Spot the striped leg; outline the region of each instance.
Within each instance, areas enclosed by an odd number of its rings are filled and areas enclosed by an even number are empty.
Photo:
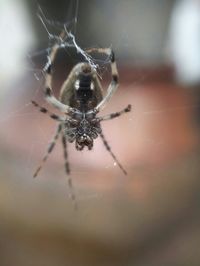
[[[63,132],[62,135],[62,141],[64,154],[65,166],[65,170],[68,180],[67,178],[69,189],[70,189],[70,193],[69,195],[72,200],[74,204],[74,209],[76,209],[77,211],[78,205],[77,207],[77,202],[76,197],[74,191],[72,180],[70,176],[70,170],[68,158],[67,145],[66,137],[65,136]]]
[[[31,102],[35,107],[39,108],[39,111],[43,113],[48,114],[50,117],[51,118],[58,121],[63,122],[67,120],[63,117],[61,117],[53,113],[52,113],[45,108],[41,106],[34,101],[31,101]]]
[[[59,43],[55,43],[51,50],[50,54],[48,57],[48,61],[45,67],[44,66],[45,78],[45,83],[44,92],[46,101],[53,106],[62,112],[66,113],[73,112],[74,110],[74,108],[72,108],[69,106],[62,103],[58,100],[55,97],[52,90],[52,65],[54,61],[58,51],[60,47],[60,45]],[[63,30],[59,36],[61,43],[63,42],[66,36],[67,32]]]
[[[111,148],[108,143],[106,139],[105,138],[105,137],[101,131],[100,135],[105,146],[107,150],[111,155],[113,159],[114,159],[116,163],[120,168],[125,175],[127,175],[127,173],[123,167],[114,154],[111,149]]]
[[[107,92],[105,96],[101,102],[95,108],[97,112],[104,107],[107,102],[108,102],[115,92],[118,86],[118,79],[119,79],[116,62],[115,60],[115,56],[113,50],[109,48],[92,48],[85,51],[89,53],[94,52],[103,53],[108,55],[110,56],[111,64],[111,70],[112,80],[107,90]]]
[[[119,112],[114,113],[101,117],[97,118],[100,120],[98,121],[103,121],[113,119],[122,115],[123,114],[131,111],[131,105],[128,105],[128,106]]]
[[[35,172],[33,176],[34,178],[37,177],[37,176],[39,172],[42,168],[44,164],[47,160],[49,156],[49,155],[52,151],[55,146],[57,140],[61,131],[62,127],[62,126],[60,123],[57,128],[56,132],[52,140],[49,145],[46,153],[42,160],[41,164],[39,166]]]

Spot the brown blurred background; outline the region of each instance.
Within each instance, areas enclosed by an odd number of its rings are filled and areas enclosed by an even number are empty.
[[[199,210],[200,172],[199,162],[200,150],[199,142],[200,56],[200,0],[167,1],[161,0],[71,1],[44,1],[2,0],[0,8],[1,47],[0,52],[1,82],[0,101],[1,105],[0,136],[0,266],[63,266],[105,265],[133,266],[162,266],[167,265],[200,266],[200,214]],[[94,47],[113,47],[116,53],[120,79],[120,88],[102,113],[106,114],[121,110],[128,104],[132,104],[132,112],[117,119],[102,123],[105,135],[114,152],[128,172],[128,176],[124,176],[105,149],[100,139],[96,140],[93,151],[77,152],[73,144],[69,144],[69,157],[75,190],[79,207],[75,212],[68,193],[62,148],[59,142],[36,180],[32,176],[44,153],[55,129],[55,122],[37,111],[30,105],[30,100],[34,99],[49,108],[43,98],[42,92],[43,78],[41,72],[47,58],[45,49],[49,47],[48,35],[37,16],[38,4],[53,25],[48,25],[49,32],[57,34],[62,23],[73,21],[78,9],[77,24],[71,23],[69,26],[81,48]],[[83,59],[73,47],[60,52],[55,62],[53,88],[57,96],[60,86],[73,66]],[[101,57],[102,82],[105,91],[110,79],[108,65],[104,65],[106,59]]]

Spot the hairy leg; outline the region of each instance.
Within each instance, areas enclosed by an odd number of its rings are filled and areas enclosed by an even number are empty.
[[[45,155],[42,160],[39,166],[36,170],[33,176],[34,178],[37,177],[38,174],[47,160],[49,156],[49,155],[53,150],[53,149],[55,146],[57,140],[61,131],[62,127],[62,126],[63,125],[59,124],[56,131],[55,135],[54,135],[52,140],[49,145]]]
[[[100,137],[101,137],[105,147],[112,157],[117,164],[125,175],[127,175],[127,173],[125,169],[124,169],[122,165],[118,160],[117,158],[112,151],[110,146],[105,138],[104,134],[102,132],[100,133]]]

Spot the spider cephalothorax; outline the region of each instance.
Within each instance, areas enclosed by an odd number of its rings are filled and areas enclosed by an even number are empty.
[[[69,176],[70,170],[68,161],[67,142],[75,142],[75,146],[77,150],[83,150],[86,145],[90,151],[92,148],[94,139],[100,136],[107,150],[111,155],[124,174],[127,174],[123,167],[112,151],[102,132],[100,122],[118,117],[124,113],[131,111],[131,105],[129,105],[121,111],[101,117],[96,117],[100,110],[102,110],[113,95],[118,86],[118,73],[114,53],[110,48],[94,48],[86,51],[89,53],[93,52],[104,53],[110,57],[112,80],[104,97],[101,84],[96,71],[90,64],[82,62],[76,65],[72,70],[62,86],[60,92],[59,100],[54,96],[52,88],[52,63],[53,63],[58,50],[60,47],[58,43],[55,43],[51,50],[48,63],[45,67],[45,83],[44,92],[45,100],[52,106],[60,111],[62,115],[57,115],[48,111],[45,107],[41,107],[34,101],[31,102],[37,107],[39,107],[41,112],[49,114],[52,119],[58,121],[57,129],[52,141],[50,144],[46,154],[43,158],[42,163],[44,163],[47,159],[49,154],[53,149],[58,138],[61,134],[64,151],[65,167],[68,178],[68,183],[71,188],[72,198],[75,199],[75,195],[72,189],[72,182]],[[60,40],[65,40],[66,38],[67,32],[63,31],[60,36]],[[43,165],[41,164],[37,169],[34,175],[36,177]]]
[[[77,150],[83,150],[86,145],[90,151],[91,150],[93,146],[93,140],[97,138],[100,133],[102,132],[98,118],[95,118],[91,119],[91,115],[90,114],[87,118],[87,114],[83,113],[82,117],[78,119],[72,119],[68,120],[64,126],[64,132],[67,139],[71,143],[75,141],[75,145]]]

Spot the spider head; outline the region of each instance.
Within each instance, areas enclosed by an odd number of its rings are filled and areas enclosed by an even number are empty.
[[[84,134],[77,137],[76,140],[76,146],[77,150],[83,150],[86,145],[90,151],[91,150],[93,146],[93,140],[88,134],[87,136],[84,132]]]

